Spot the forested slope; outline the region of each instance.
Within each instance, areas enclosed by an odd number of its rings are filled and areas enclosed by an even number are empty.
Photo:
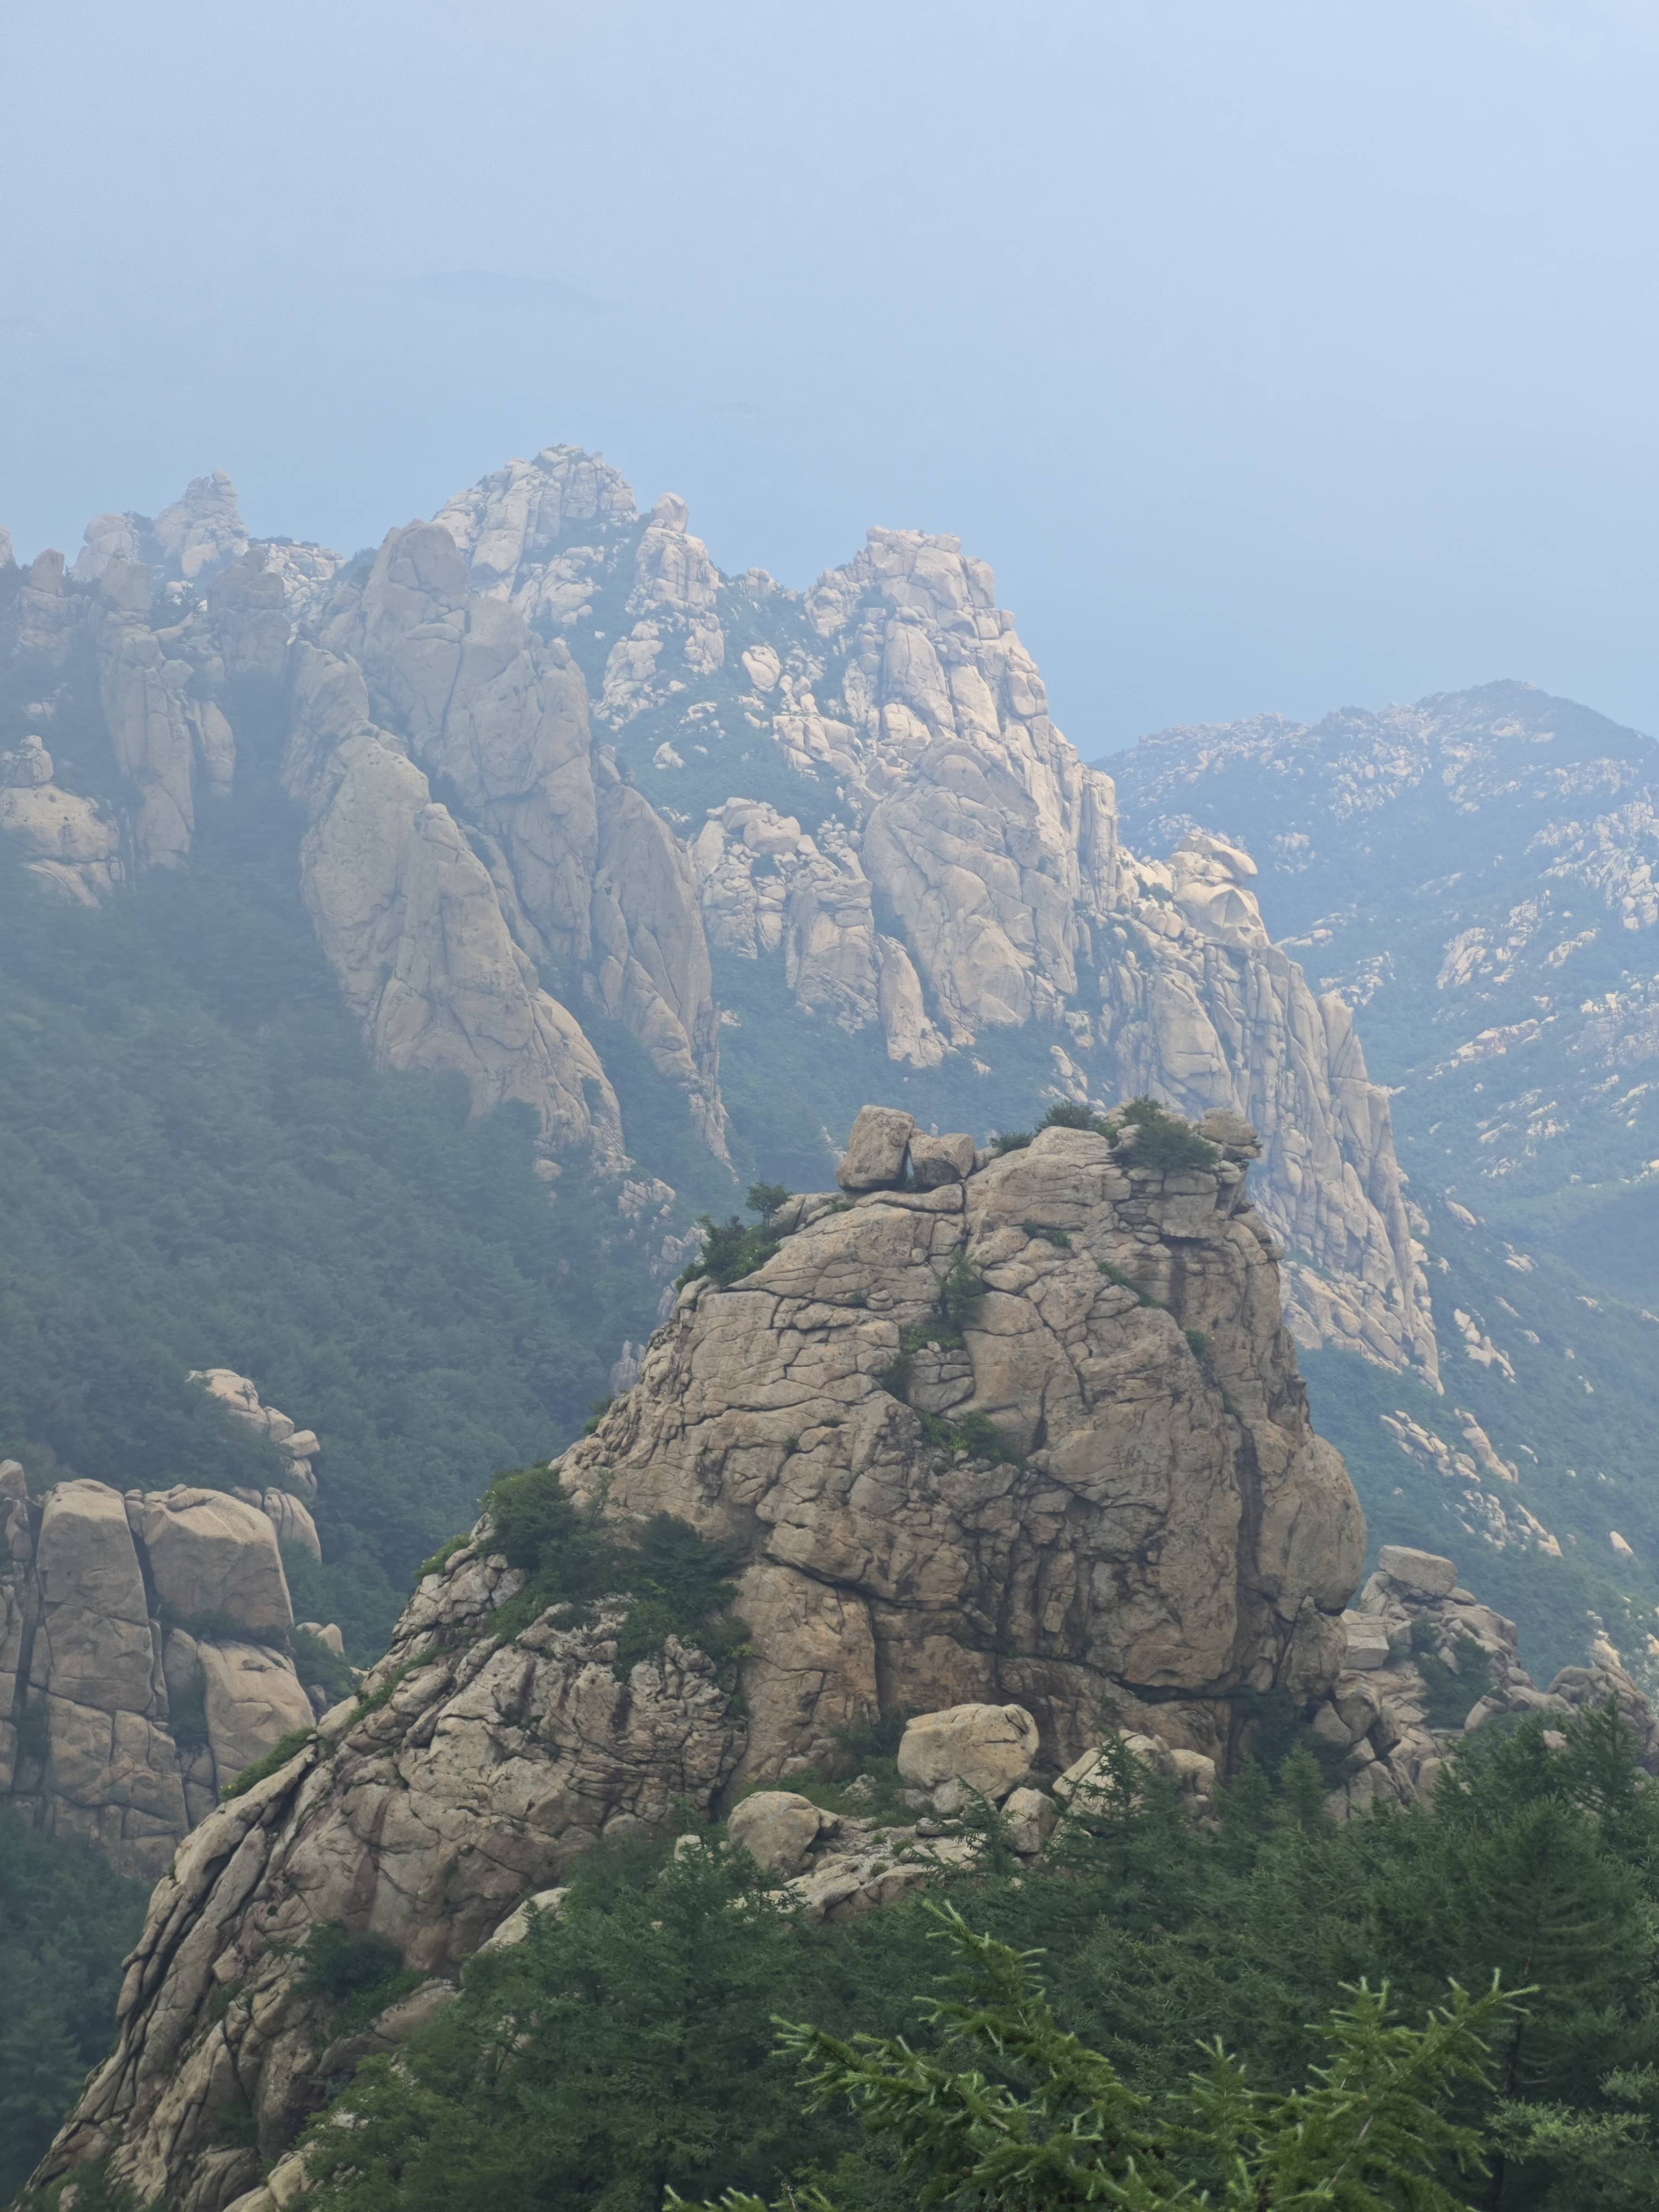
[[[206,820],[188,872],[151,873],[102,911],[48,901],[0,847],[0,1172],[8,1232],[0,1243],[0,1455],[21,1457],[37,1482],[68,1470],[125,1487],[274,1482],[278,1456],[185,1380],[192,1367],[233,1364],[323,1436],[319,1516],[327,1565],[298,1571],[300,1610],[339,1621],[362,1658],[380,1649],[416,1563],[468,1516],[492,1470],[545,1454],[580,1427],[624,1340],[649,1329],[659,1293],[618,1216],[572,1171],[554,1200],[534,1172],[532,1116],[510,1108],[474,1121],[460,1078],[372,1073],[295,888],[296,823],[255,759],[227,805]]]

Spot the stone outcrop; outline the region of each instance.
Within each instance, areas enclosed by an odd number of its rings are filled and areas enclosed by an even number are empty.
[[[1328,1808],[1343,1819],[1374,1802],[1407,1802],[1427,1796],[1462,1740],[1503,1716],[1539,1713],[1568,1718],[1611,1699],[1619,1706],[1647,1771],[1659,1775],[1659,1723],[1644,1694],[1605,1636],[1596,1638],[1588,1666],[1568,1667],[1541,1692],[1520,1662],[1516,1626],[1458,1584],[1456,1566],[1449,1558],[1385,1544],[1376,1567],[1345,1616],[1345,1667],[1312,1721],[1316,1736],[1347,1759]]]
[[[598,457],[559,447],[497,472],[441,511],[477,589],[506,603],[579,660],[636,784],[690,838],[708,939],[716,957],[780,962],[784,988],[800,1009],[843,1030],[878,1034],[896,1066],[960,1074],[966,1120],[980,1075],[1019,1036],[1042,1039],[1053,1093],[1096,1103],[1148,1089],[1188,1114],[1221,1107],[1246,1115],[1263,1133],[1263,1212],[1302,1266],[1294,1275],[1293,1318],[1306,1342],[1335,1341],[1435,1375],[1438,1347],[1393,1146],[1386,1093],[1371,1083],[1346,1007],[1318,997],[1261,926],[1249,855],[1224,838],[1196,836],[1168,860],[1140,860],[1121,848],[1111,779],[1082,763],[1052,721],[1040,673],[996,598],[993,572],[949,538],[875,529],[860,555],[796,595],[759,571],[722,578],[673,497],[642,517],[623,479]],[[728,797],[688,817],[677,813],[678,786],[716,773]],[[761,775],[769,794],[791,784],[797,805],[751,794]]]
[[[302,890],[317,933],[379,1066],[463,1073],[477,1111],[512,1099],[532,1107],[549,1149],[574,1152],[592,1146],[604,1165],[621,1158],[621,1124],[616,1098],[597,1054],[574,1018],[540,985],[532,958],[514,939],[491,872],[400,743],[371,722],[362,671],[336,656],[305,644],[295,648],[293,674],[294,720],[285,781],[310,817],[300,853]]]
[[[619,1683],[612,1669],[619,1615],[602,1611],[590,1629],[563,1632],[545,1620],[503,1645],[487,1634],[490,1610],[522,1580],[469,1550],[422,1586],[387,1658],[363,1685],[370,1698],[325,1715],[310,1744],[282,1770],[210,1814],[194,1832],[157,1889],[122,1990],[120,2043],[90,2085],[54,2158],[62,2165],[118,2145],[116,2162],[143,2202],[158,2197],[211,2212],[257,2185],[262,2163],[280,2154],[318,2104],[333,2033],[330,2002],[306,1989],[302,1946],[311,1929],[332,1921],[394,1944],[414,1970],[447,1977],[522,1905],[546,1893],[595,1837],[665,1826],[679,1802],[706,1809],[730,1774],[742,1736],[706,1656],[676,1644]],[[257,2118],[259,2146],[227,2154],[215,2140],[220,2114],[245,2095]]]
[[[17,748],[0,755],[0,831],[16,841],[31,856],[25,864],[29,872],[54,891],[81,904],[97,905],[108,897],[123,878],[118,828],[95,803],[56,785],[54,761],[38,734],[30,733]]]
[[[285,1413],[263,1404],[253,1380],[231,1369],[220,1367],[191,1372],[189,1379],[203,1387],[230,1416],[274,1443],[287,1457],[289,1479],[307,1498],[316,1499],[317,1483],[313,1463],[320,1447],[314,1431],[301,1430]]]
[[[289,1764],[203,1821],[157,1890],[123,1990],[118,2045],[93,2081],[41,2176],[108,2153],[115,2178],[198,2212],[273,2212],[260,2172],[286,2155],[336,2069],[402,2032],[390,2015],[342,2056],[327,2001],[306,1985],[307,1938],[325,1923],[393,1944],[438,2003],[471,1951],[517,1940],[595,1838],[667,1828],[685,1806],[719,1819],[810,1917],[841,1919],[894,1899],[980,1849],[957,1818],[995,1804],[1014,1848],[1035,1857],[1058,1820],[1057,1778],[1098,1756],[1104,1705],[1200,1804],[1244,1740],[1246,1692],[1279,1686],[1310,1712],[1327,1700],[1344,1660],[1341,1610],[1361,1571],[1365,1533],[1340,1458],[1312,1434],[1279,1305],[1271,1243],[1246,1194],[1247,1128],[1200,1169],[1137,1168],[1110,1135],[1055,1127],[1000,1158],[951,1137],[923,1146],[902,1112],[868,1109],[848,1147],[873,1187],[798,1198],[775,1216],[778,1249],[733,1284],[694,1279],[645,1352],[640,1381],[553,1469],[570,1496],[625,1522],[666,1510],[734,1548],[746,1650],[726,1668],[675,1637],[618,1677],[623,1598],[576,1626],[559,1606],[493,1632],[526,1578],[492,1549],[488,1520],[419,1587],[386,1658]],[[914,1714],[899,1759],[908,1812],[823,1813],[789,1784],[805,1766],[848,1773],[854,1731],[894,1713]],[[257,2119],[258,2147],[227,2146],[218,2116],[245,2100]],[[847,1802],[867,1802],[873,1783],[854,1776]],[[908,1174],[912,1141],[936,1179]]]
[[[909,1118],[874,1108],[860,1115],[848,1151],[855,1195],[798,1199],[774,1218],[787,1233],[775,1257],[731,1289],[694,1281],[646,1353],[641,1381],[562,1462],[566,1486],[620,1512],[670,1512],[736,1549],[754,1656],[744,1672],[750,1726],[740,1776],[768,1779],[836,1763],[842,1736],[880,1710],[1017,1702],[1037,1717],[1044,1759],[1059,1769],[1079,1753],[1103,1701],[1150,1712],[1193,1748],[1226,1756],[1233,1690],[1282,1684],[1304,1695],[1340,1662],[1340,1612],[1364,1557],[1364,1524],[1339,1456],[1313,1434],[1279,1313],[1271,1237],[1244,1194],[1248,1146],[1218,1152],[1211,1169],[1168,1176],[1121,1158],[1108,1137],[1058,1127],[933,1188],[899,1188]]]
[[[485,896],[527,958],[583,973],[599,1009],[633,1030],[659,1071],[684,1085],[695,1116],[715,1150],[725,1150],[717,1085],[718,1038],[708,961],[691,866],[683,844],[592,749],[584,679],[560,641],[543,642],[514,609],[473,592],[454,538],[434,524],[392,532],[366,580],[337,592],[319,630],[319,645],[336,664],[362,672],[367,721],[397,733],[410,768],[440,783],[486,855]],[[332,849],[315,847],[309,856],[307,890],[320,903],[343,865]],[[313,696],[319,676],[302,667],[301,698]]]
[[[314,1717],[287,1646],[293,1616],[272,1521],[265,1512],[225,1493],[186,1488],[125,1494],[96,1480],[65,1480],[36,1500],[28,1498],[21,1466],[0,1463],[0,1798],[47,1834],[82,1836],[99,1844],[124,1871],[158,1875],[190,1826],[213,1806],[223,1784],[289,1731]]]
[[[235,488],[226,471],[216,471],[191,481],[182,495],[153,519],[131,512],[99,514],[87,526],[73,573],[93,581],[104,577],[114,562],[139,562],[154,568],[167,581],[195,586],[246,553],[250,541],[240,514]]]

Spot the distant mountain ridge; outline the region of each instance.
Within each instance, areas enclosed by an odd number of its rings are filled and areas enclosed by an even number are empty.
[[[1483,1463],[1447,1407],[1375,1405],[1364,1421],[1396,1423],[1366,1492],[1405,1459],[1463,1528],[1512,1547],[1540,1544],[1514,1510],[1524,1500],[1553,1544],[1598,1560],[1641,1599],[1638,1648],[1659,1623],[1659,1504],[1650,1440],[1659,1401],[1650,1379],[1659,1344],[1659,745],[1579,705],[1509,681],[1370,714],[1347,709],[1307,726],[1277,717],[1159,732],[1113,760],[1127,835],[1153,852],[1170,852],[1196,832],[1236,840],[1260,865],[1253,883],[1269,925],[1318,981],[1354,1009],[1374,1073],[1389,1086],[1401,1158],[1424,1217],[1446,1385],[1515,1480]],[[1362,1467],[1375,1451],[1357,1425],[1332,1430]]]
[[[1263,928],[1237,855],[1200,839],[1164,861],[1140,862],[1120,844],[1111,781],[1085,767],[1051,722],[1040,675],[995,598],[992,572],[950,538],[877,529],[861,555],[796,595],[760,572],[723,577],[672,495],[642,515],[627,483],[599,457],[556,447],[507,467],[350,563],[321,548],[247,542],[224,479],[201,478],[163,518],[98,517],[68,581],[55,556],[12,574],[15,652],[48,672],[89,653],[114,763],[101,795],[71,787],[56,773],[49,712],[12,739],[4,823],[60,890],[102,899],[120,873],[178,863],[189,850],[195,817],[236,775],[237,721],[261,698],[280,737],[282,780],[307,816],[297,865],[313,926],[380,1066],[459,1070],[479,1108],[516,1098],[537,1113],[550,1181],[580,1158],[657,1223],[665,1277],[684,1249],[686,1170],[678,1119],[704,1157],[821,1181],[830,1140],[878,1071],[890,1070],[925,1120],[988,1129],[1057,1094],[1097,1103],[1149,1088],[1188,1111],[1243,1110],[1264,1135],[1263,1209],[1289,1248],[1297,1330],[1433,1374],[1438,1351],[1393,1154],[1388,1113],[1340,999],[1318,1000]]]

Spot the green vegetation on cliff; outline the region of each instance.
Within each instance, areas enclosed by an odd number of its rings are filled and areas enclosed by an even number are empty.
[[[471,1961],[459,1997],[393,2061],[372,2059],[313,2135],[319,2212],[459,2212],[463,2205],[640,2212],[733,2189],[788,2207],[827,2202],[839,2212],[910,2212],[918,2204],[1024,2212],[1072,2203],[1228,2205],[1485,2208],[1498,2212],[1644,2212],[1650,2204],[1659,2086],[1659,1795],[1640,1778],[1616,1715],[1581,1721],[1555,1750],[1538,1721],[1480,1739],[1429,1809],[1374,1811],[1339,1829],[1322,1816],[1322,1778],[1305,1752],[1291,1754],[1275,1784],[1254,1767],[1221,1796],[1214,1828],[1194,1822],[1169,1785],[1126,1759],[1090,1815],[1067,1822],[1041,1870],[993,1850],[988,1868],[848,1925],[811,1925],[788,1911],[739,1853],[603,1845],[578,1867],[563,1916],[539,1915],[523,1944]],[[965,1988],[940,1990],[951,1949],[971,1951]],[[1120,2153],[1140,2141],[1143,2194],[1127,2186]],[[941,1957],[939,1903],[963,1916]],[[1424,2030],[1441,2008],[1462,2024]]]

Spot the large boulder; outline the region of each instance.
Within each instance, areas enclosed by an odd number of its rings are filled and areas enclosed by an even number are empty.
[[[144,1713],[151,1705],[155,1659],[143,1580],[122,1494],[96,1481],[77,1480],[59,1483],[47,1495],[35,1554],[42,1608],[31,1668],[35,1686],[64,1700],[113,1712]]]
[[[312,1724],[314,1716],[304,1689],[282,1655],[252,1644],[201,1643],[196,1654],[204,1678],[205,1718],[209,1743],[221,1788],[287,1735]]]
[[[1387,1545],[1381,1547],[1378,1556],[1378,1570],[1415,1597],[1449,1597],[1457,1584],[1457,1568],[1450,1559],[1403,1546]]]
[[[733,1809],[727,1822],[731,1843],[748,1852],[763,1871],[785,1880],[800,1874],[823,1821],[820,1809],[799,1793],[765,1790],[744,1798]]]
[[[836,1181],[844,1192],[860,1193],[896,1186],[903,1181],[906,1157],[915,1126],[913,1115],[902,1110],[870,1104],[861,1109],[853,1125],[846,1153],[837,1170]]]
[[[916,1717],[906,1725],[898,1755],[899,1775],[914,1786],[930,1790],[955,1781],[995,1802],[1000,1802],[1022,1780],[1039,1751],[1039,1733],[1034,1717],[1020,1705],[968,1703]]]
[[[135,1505],[137,1525],[147,1553],[156,1597],[166,1612],[185,1626],[195,1621],[233,1624],[245,1632],[285,1633],[293,1624],[293,1612],[273,1526],[264,1512],[227,1493],[182,1486],[144,1495]]]

